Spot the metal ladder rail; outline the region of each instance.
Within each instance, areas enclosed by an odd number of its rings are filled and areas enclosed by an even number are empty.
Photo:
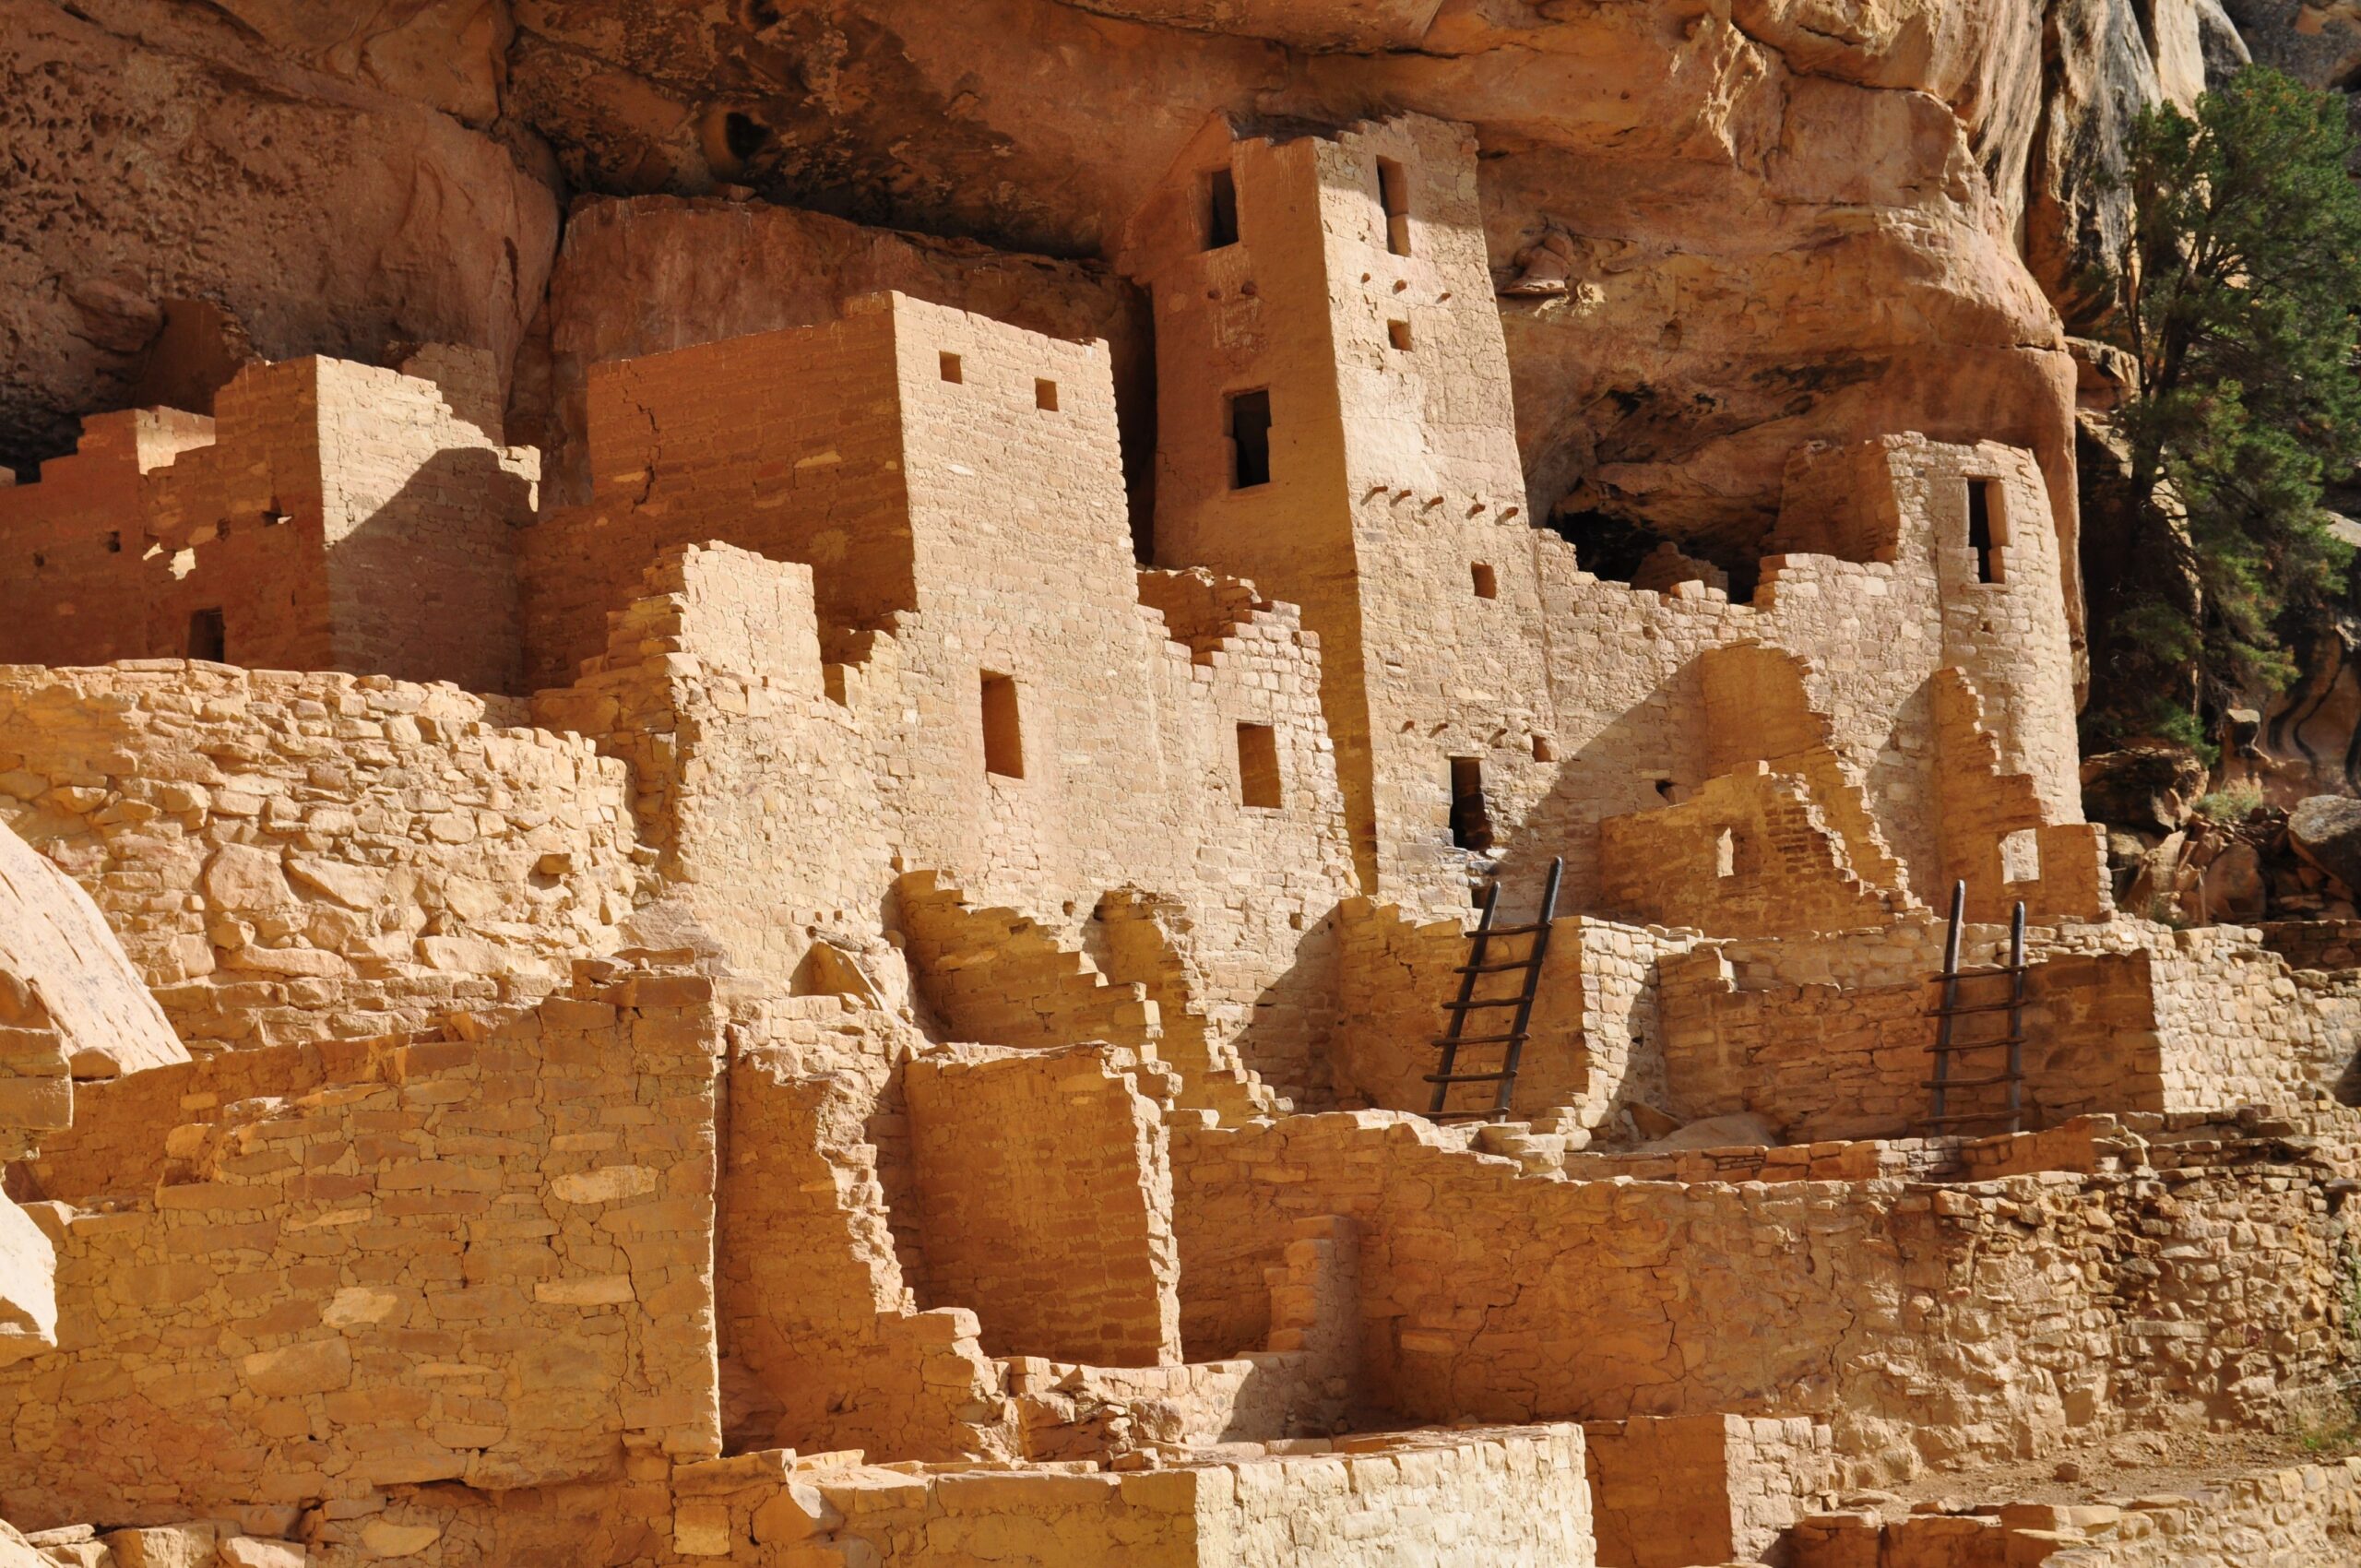
[[[1508,1114],[1544,962],[1562,873],[1562,858],[1553,858],[1545,885],[1539,917],[1533,924],[1507,927],[1493,925],[1499,890],[1497,880],[1488,887],[1477,930],[1472,936],[1469,961],[1461,968],[1462,981],[1458,997],[1446,1006],[1453,1015],[1447,1035],[1435,1042],[1443,1051],[1439,1072],[1426,1075],[1435,1087],[1430,1115],[1436,1120],[1505,1120]],[[1508,1029],[1501,1034],[1470,1037],[1464,1033],[1465,1020],[1473,1011],[1507,1006],[1517,1009]],[[1458,1073],[1457,1051],[1462,1045],[1502,1045],[1502,1064],[1497,1072]],[[1477,976],[1487,973],[1504,973],[1520,968],[1525,972],[1514,996],[1477,999],[1472,993]],[[1448,1098],[1454,1085],[1489,1082],[1495,1086],[1494,1104],[1488,1109],[1449,1110]],[[1495,964],[1488,962],[1491,938],[1530,936],[1533,944],[1523,958]]]
[[[1483,973],[1501,886],[1495,880],[1485,890],[1477,930],[1472,933],[1469,963],[1462,968],[1461,982],[1445,1037],[1435,1042],[1442,1051],[1437,1074],[1428,1075],[1434,1087],[1430,1115],[1440,1120],[1444,1114],[1465,1019],[1468,1015],[1477,975]]]
[[[1935,1057],[1933,1077],[1923,1086],[1933,1091],[1933,1113],[1928,1124],[1934,1133],[1965,1123],[2006,1121],[2010,1134],[2023,1130],[2023,1014],[2026,999],[2025,906],[2020,899],[2012,909],[2010,954],[2006,966],[1970,972],[1961,971],[1958,959],[1964,923],[1964,881],[1955,884],[1943,976],[1943,1000],[1934,1012],[1939,1019],[1938,1039],[1929,1051]],[[2008,1087],[2007,1111],[1947,1113],[1948,1090],[1998,1086]],[[1950,1065],[1954,1055],[2006,1047],[2006,1068],[1995,1075],[1975,1078],[1952,1078]],[[1961,1042],[1955,1038],[1954,1020],[1963,1015],[2007,1011],[2007,1033],[1993,1039]],[[1963,1004],[1957,999],[1960,980],[2009,979],[2011,993],[2005,1002]]]

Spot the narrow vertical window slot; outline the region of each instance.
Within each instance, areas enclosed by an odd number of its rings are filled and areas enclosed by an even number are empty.
[[[1239,244],[1240,238],[1238,198],[1234,174],[1228,168],[1212,171],[1207,177],[1204,213],[1205,250],[1216,250]]]
[[[1450,758],[1450,781],[1451,796],[1450,825],[1453,844],[1460,849],[1480,852],[1491,848],[1492,833],[1484,790],[1481,759],[1469,757]]]
[[[1968,542],[1975,556],[1977,579],[1980,583],[1994,584],[2003,581],[1996,547],[2002,542],[1996,528],[1997,517],[1993,493],[1996,482],[1987,479],[1970,478],[1967,482]]]
[[[1246,489],[1268,483],[1272,477],[1270,444],[1272,419],[1270,394],[1266,389],[1237,393],[1227,398],[1228,434],[1231,457],[1231,489]]]
[[[1380,206],[1384,226],[1387,249],[1391,254],[1406,256],[1412,254],[1410,242],[1408,178],[1406,167],[1396,160],[1380,158],[1377,162]]]
[[[981,710],[986,771],[993,775],[1019,778],[1026,777],[1017,688],[1013,677],[986,671],[981,678]]]

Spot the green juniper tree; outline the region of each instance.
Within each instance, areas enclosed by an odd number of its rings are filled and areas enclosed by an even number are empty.
[[[2111,739],[2145,731],[2202,741],[2202,719],[2245,695],[2283,687],[2294,671],[2284,644],[2338,592],[2349,552],[2323,529],[2321,491],[2361,459],[2361,372],[2355,372],[2355,308],[2361,305],[2361,194],[2347,168],[2352,146],[2343,95],[2316,91],[2260,65],[2200,98],[2193,118],[2168,104],[2145,113],[2135,126],[2123,181],[2133,207],[2114,328],[2138,372],[2119,421],[2131,452],[2129,572],[2148,587],[2127,592],[2102,635],[2094,727]]]

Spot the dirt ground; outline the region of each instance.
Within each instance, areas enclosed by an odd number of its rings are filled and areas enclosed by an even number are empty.
[[[2132,1433],[2034,1460],[1954,1471],[1931,1471],[1889,1491],[1847,1491],[1840,1501],[1845,1507],[1900,1512],[1933,1503],[1943,1512],[1968,1513],[2007,1503],[2088,1503],[2170,1495],[2200,1499],[2242,1476],[2299,1465],[2329,1463],[2361,1452],[2361,1427],[2344,1425],[2283,1433]]]

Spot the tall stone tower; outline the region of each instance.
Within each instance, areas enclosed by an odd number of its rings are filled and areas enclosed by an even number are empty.
[[[1253,579],[1264,593],[1298,603],[1323,646],[1323,695],[1364,889],[1406,906],[1465,909],[1469,869],[1547,789],[1552,746],[1535,541],[1515,442],[1508,366],[1479,219],[1474,143],[1463,126],[1404,116],[1333,135],[1242,134],[1225,119],[1208,125],[1127,230],[1121,265],[1153,291],[1157,347],[1159,453],[1156,480],[1155,556],[1163,566],[1201,565]]]

